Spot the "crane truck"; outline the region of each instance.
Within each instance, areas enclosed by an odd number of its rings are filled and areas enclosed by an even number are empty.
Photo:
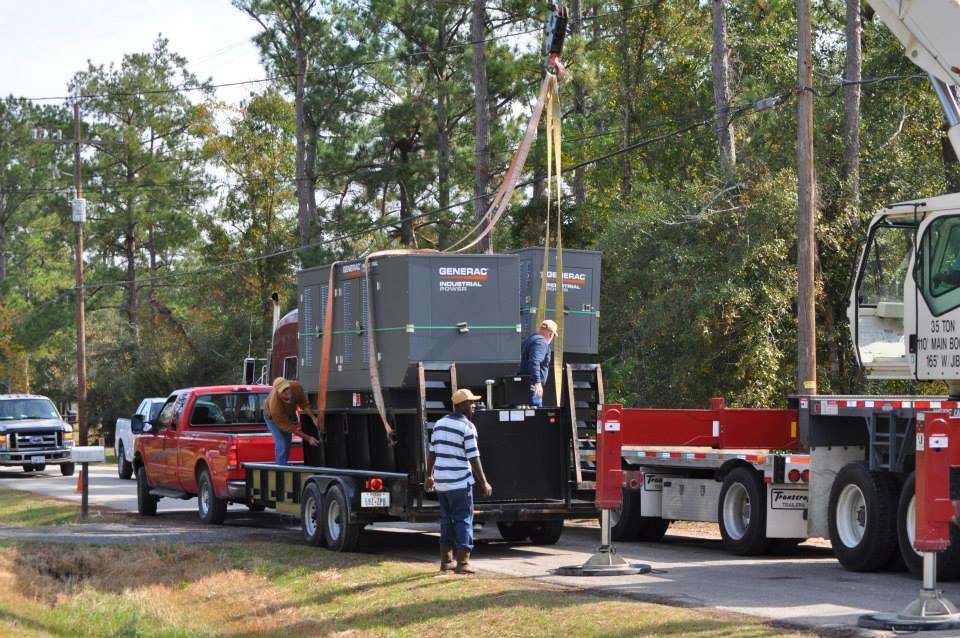
[[[893,203],[871,217],[848,303],[849,326],[858,361],[868,379],[942,381],[948,386],[948,396],[801,396],[789,398],[787,410],[727,409],[718,398],[709,410],[645,410],[607,404],[598,427],[615,434],[615,453],[583,453],[598,464],[597,504],[620,502],[612,518],[613,538],[655,540],[663,536],[671,520],[718,521],[725,548],[737,554],[755,554],[788,547],[807,537],[829,538],[839,562],[852,571],[870,571],[905,565],[918,574],[922,569],[921,555],[914,549],[917,422],[929,410],[949,410],[960,417],[960,193]],[[960,157],[960,43],[955,36],[960,23],[960,4],[955,0],[929,0],[907,3],[896,0],[868,0],[878,15],[905,47],[907,57],[927,73],[949,121],[948,140]],[[937,560],[940,578],[960,578],[960,529],[951,525],[951,547],[939,553]],[[601,484],[607,475],[620,478],[613,496],[602,494]]]

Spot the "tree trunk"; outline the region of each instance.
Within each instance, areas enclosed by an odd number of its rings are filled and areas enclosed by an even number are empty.
[[[944,133],[941,137],[941,155],[946,183],[950,192],[955,192],[960,191],[960,167],[956,153],[946,133],[950,127],[949,122],[944,122],[941,129]]]
[[[715,129],[720,149],[720,169],[722,182],[725,186],[734,183],[736,178],[736,153],[734,132],[730,116],[730,108],[731,94],[729,82],[729,51],[727,43],[726,0],[712,0],[712,31],[713,39],[711,59],[714,98],[715,104]]]
[[[437,133],[437,171],[438,205],[439,209],[447,209],[450,204],[450,141],[449,118],[449,97],[446,76],[447,61],[444,53],[438,53],[439,59],[435,69],[435,74],[437,82],[437,97],[435,109]],[[437,38],[437,51],[441,52],[445,50],[450,40],[446,23],[447,11],[441,10],[438,13]]]
[[[398,186],[400,193],[401,243],[404,247],[411,248],[415,247],[415,243],[412,215],[412,204],[405,177],[398,178]],[[405,168],[400,174],[404,174],[409,168],[408,164],[409,160],[409,152],[401,147],[399,151],[401,164]]]
[[[5,223],[0,225],[0,285],[4,282],[7,276],[6,257],[6,225]]]
[[[148,257],[150,280],[148,295],[149,305],[151,309],[152,320],[155,325],[157,318],[155,309],[157,304],[156,289],[156,284],[154,278],[156,275],[157,257],[156,248],[154,240],[154,228],[152,223],[147,228],[148,234]]]
[[[488,91],[484,36],[485,36],[486,13],[484,0],[474,0],[471,27],[473,78],[475,93],[475,110],[476,128],[475,151],[475,170],[473,183],[475,218],[479,222],[489,206],[490,200],[488,195],[491,167],[490,148],[491,124]],[[492,236],[488,234],[478,245],[482,253],[493,253]]]
[[[305,93],[305,83],[306,57],[302,42],[299,38],[296,44],[295,61],[296,70],[295,103],[296,123],[295,134],[296,138],[295,159],[296,187],[298,203],[298,215],[300,239],[300,246],[306,246],[311,242],[312,230],[311,225],[313,220],[310,204],[310,196],[312,189],[307,179],[306,162],[306,130],[304,97]]]
[[[575,123],[578,133],[578,137],[583,138],[585,134],[585,91],[583,83],[579,78],[579,74],[574,74],[573,79],[574,96],[573,103],[573,111],[575,115]],[[585,202],[584,168],[579,168],[574,171],[572,183],[575,204],[579,210]],[[581,34],[583,16],[581,0],[573,0],[570,4],[570,32],[573,37]],[[582,147],[586,142],[582,141],[578,145]]]
[[[316,172],[318,136],[315,122],[308,112],[304,115],[305,135],[305,156],[304,160],[306,197],[309,218],[312,224],[319,224],[319,220],[315,196],[316,184]]]
[[[851,83],[844,85],[844,137],[845,145],[843,171],[849,194],[849,204],[858,209],[860,202],[860,163],[859,159],[860,143],[860,105],[861,87],[858,83],[861,79],[862,58],[861,53],[861,26],[860,0],[846,0],[846,24],[845,28],[846,44],[845,80]]]
[[[136,275],[136,248],[135,225],[132,214],[132,200],[128,197],[127,203],[128,211],[128,222],[124,237],[124,248],[126,263],[126,289],[125,312],[133,339],[135,344],[139,344],[138,313],[138,301]]]

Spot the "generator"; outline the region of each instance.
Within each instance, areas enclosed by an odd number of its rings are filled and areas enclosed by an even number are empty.
[[[519,301],[519,260],[517,255],[417,253],[382,256],[369,261],[369,291],[362,260],[337,265],[334,277],[333,339],[330,356],[329,391],[369,392],[370,388],[370,359],[368,331],[373,331],[381,385],[385,390],[416,388],[418,364],[456,364],[459,385],[482,387],[487,379],[514,373],[519,360],[521,333]],[[302,270],[298,275],[299,301],[299,377],[309,393],[318,389],[330,265]]]
[[[601,277],[601,253],[597,251],[563,249],[563,271],[561,278],[564,294],[564,355],[596,355],[598,351],[600,289]],[[524,336],[536,331],[536,321],[543,268],[544,248],[525,248],[514,252],[519,258],[520,294],[520,317],[521,329]],[[557,285],[556,250],[550,249],[547,277],[547,303],[545,318],[554,317]]]

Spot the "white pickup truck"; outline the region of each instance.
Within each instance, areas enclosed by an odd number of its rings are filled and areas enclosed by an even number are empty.
[[[130,479],[133,475],[134,443],[133,436],[130,425],[132,420],[128,418],[121,418],[116,420],[115,435],[115,450],[118,468],[118,474],[121,479]],[[164,396],[157,398],[145,398],[135,410],[134,415],[142,415],[144,422],[155,420],[166,399]]]

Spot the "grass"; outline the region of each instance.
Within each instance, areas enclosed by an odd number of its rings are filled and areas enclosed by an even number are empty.
[[[281,635],[287,638],[306,636],[426,638],[439,637],[499,638],[516,636],[599,637],[631,636],[713,638],[763,638],[775,636],[807,636],[731,615],[571,592],[542,582],[487,574],[471,577],[438,574],[434,565],[393,560],[383,556],[335,553],[299,545],[260,543],[208,545],[91,545],[17,542],[0,544],[0,636],[228,637]],[[0,525],[62,524],[76,521],[76,505],[0,488]]]
[[[567,591],[539,582],[501,577],[464,577],[437,574],[432,566],[357,554],[337,554],[305,547],[255,543],[242,545],[196,546],[97,546],[14,544],[0,548],[0,634],[23,636],[273,636],[379,636],[427,638],[436,636],[503,637],[515,636],[598,637],[629,636],[715,638],[760,638],[770,636],[806,636],[738,618],[713,618],[702,611],[622,600]]]
[[[83,522],[79,517],[80,504],[41,496],[23,491],[0,487],[0,526],[10,526],[15,527],[60,525],[84,522],[100,523],[127,520],[123,515],[101,510],[91,505],[89,518]]]

